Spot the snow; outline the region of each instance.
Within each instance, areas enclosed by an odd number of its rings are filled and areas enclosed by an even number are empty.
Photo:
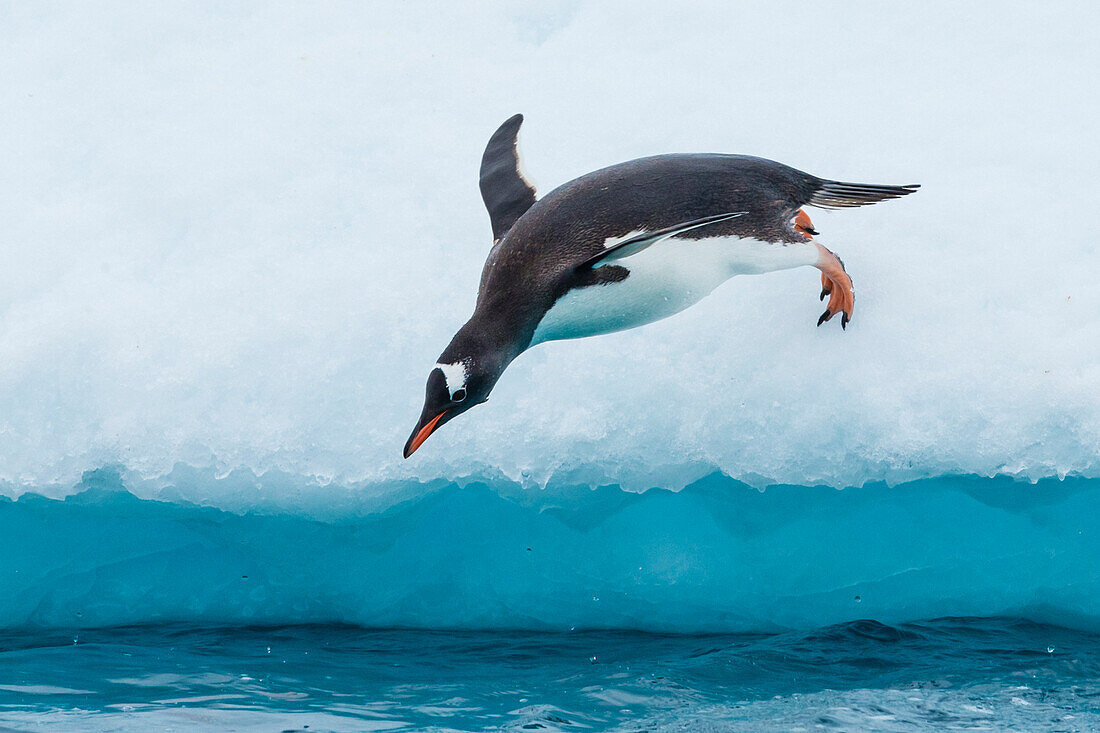
[[[1100,52],[1088,33],[1099,13],[1094,6],[861,5],[836,8],[776,3],[733,10],[725,3],[695,4],[691,13],[661,5],[560,2],[529,9],[482,2],[474,8],[201,4],[13,8],[0,33],[6,115],[0,121],[0,218],[5,222],[0,273],[0,475],[15,493],[48,485],[72,486],[84,470],[116,462],[153,478],[182,463],[219,472],[276,470],[349,482],[450,479],[490,472],[535,485],[552,479],[677,488],[716,469],[745,481],[845,485],[962,473],[1026,476],[1100,475],[1100,297],[1096,237],[1089,219],[1097,198],[1096,94],[1088,94]],[[497,124],[516,111],[525,112],[524,162],[544,191],[607,163],[669,151],[741,152],[771,157],[820,175],[856,181],[924,185],[916,195],[863,210],[812,213],[823,242],[844,257],[860,295],[849,331],[818,327],[817,273],[810,268],[732,280],[700,304],[666,321],[625,333],[539,347],[513,363],[488,402],[444,427],[408,462],[400,457],[434,359],[471,310],[491,236],[475,183],[481,149]]]

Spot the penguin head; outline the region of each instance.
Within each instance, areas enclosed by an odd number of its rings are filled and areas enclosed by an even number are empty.
[[[438,428],[474,406],[486,401],[499,376],[495,369],[483,369],[478,360],[469,357],[447,362],[444,355],[430,372],[427,380],[424,406],[420,417],[403,450],[403,458],[408,458]]]

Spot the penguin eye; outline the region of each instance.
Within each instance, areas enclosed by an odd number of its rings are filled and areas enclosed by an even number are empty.
[[[465,389],[459,389],[451,396],[452,402],[461,402],[465,400],[467,394]]]

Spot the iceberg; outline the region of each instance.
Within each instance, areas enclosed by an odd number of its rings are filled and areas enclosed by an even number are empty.
[[[175,622],[199,625],[356,624],[371,627],[562,630],[607,629],[689,632],[732,632],[814,628],[866,617],[888,624],[944,616],[1019,616],[1075,627],[1100,628],[1100,513],[1100,480],[1078,477],[1027,482],[1007,477],[945,476],[890,486],[880,483],[847,488],[777,485],[762,491],[715,472],[677,491],[655,489],[636,494],[618,486],[552,485],[534,491],[504,479],[433,483],[395,482],[373,493],[281,475],[217,477],[181,467],[150,496],[149,484],[128,486],[117,468],[88,472],[66,499],[30,494],[1,502],[0,627],[67,628]],[[229,497],[236,510],[200,504],[198,495]],[[280,499],[256,501],[266,488]]]
[[[800,56],[776,57],[774,29],[790,27],[790,8],[765,6],[742,18],[731,49],[728,4],[716,3],[671,16],[581,2],[523,8],[488,2],[462,12],[345,6],[338,17],[301,8],[18,8],[0,28],[5,113],[0,121],[0,218],[4,223],[0,299],[0,627],[73,627],[175,621],[260,624],[316,621],[439,628],[634,628],[668,631],[804,628],[868,617],[886,623],[956,614],[1020,614],[1054,623],[1096,626],[1100,472],[1100,295],[1095,231],[1098,96],[1089,94],[1100,44],[1079,43],[1081,17],[1023,6],[976,13],[838,14],[824,6],[799,8],[800,49],[834,66],[810,88]],[[743,152],[840,179],[922,183],[919,195],[864,210],[813,213],[823,243],[842,254],[859,297],[849,329],[813,327],[821,310],[815,269],[735,278],[682,314],[637,330],[536,347],[511,366],[487,403],[444,428],[408,462],[400,452],[421,405],[424,378],[442,347],[471,311],[491,235],[476,183],[486,137],[514,112],[524,112],[524,164],[542,192],[604,165],[664,151]]]

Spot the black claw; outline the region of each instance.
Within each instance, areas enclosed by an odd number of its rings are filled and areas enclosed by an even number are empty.
[[[850,319],[849,313],[843,313],[841,322],[842,330],[846,330],[846,326]]]
[[[817,322],[817,326],[820,326],[830,318],[830,314],[827,309],[821,316]]]
[[[813,235],[818,235],[819,233],[818,231],[810,227],[804,227],[805,231],[810,234]]]
[[[831,293],[827,290],[823,288],[821,291],[819,298],[820,301],[824,301],[825,297]]]

